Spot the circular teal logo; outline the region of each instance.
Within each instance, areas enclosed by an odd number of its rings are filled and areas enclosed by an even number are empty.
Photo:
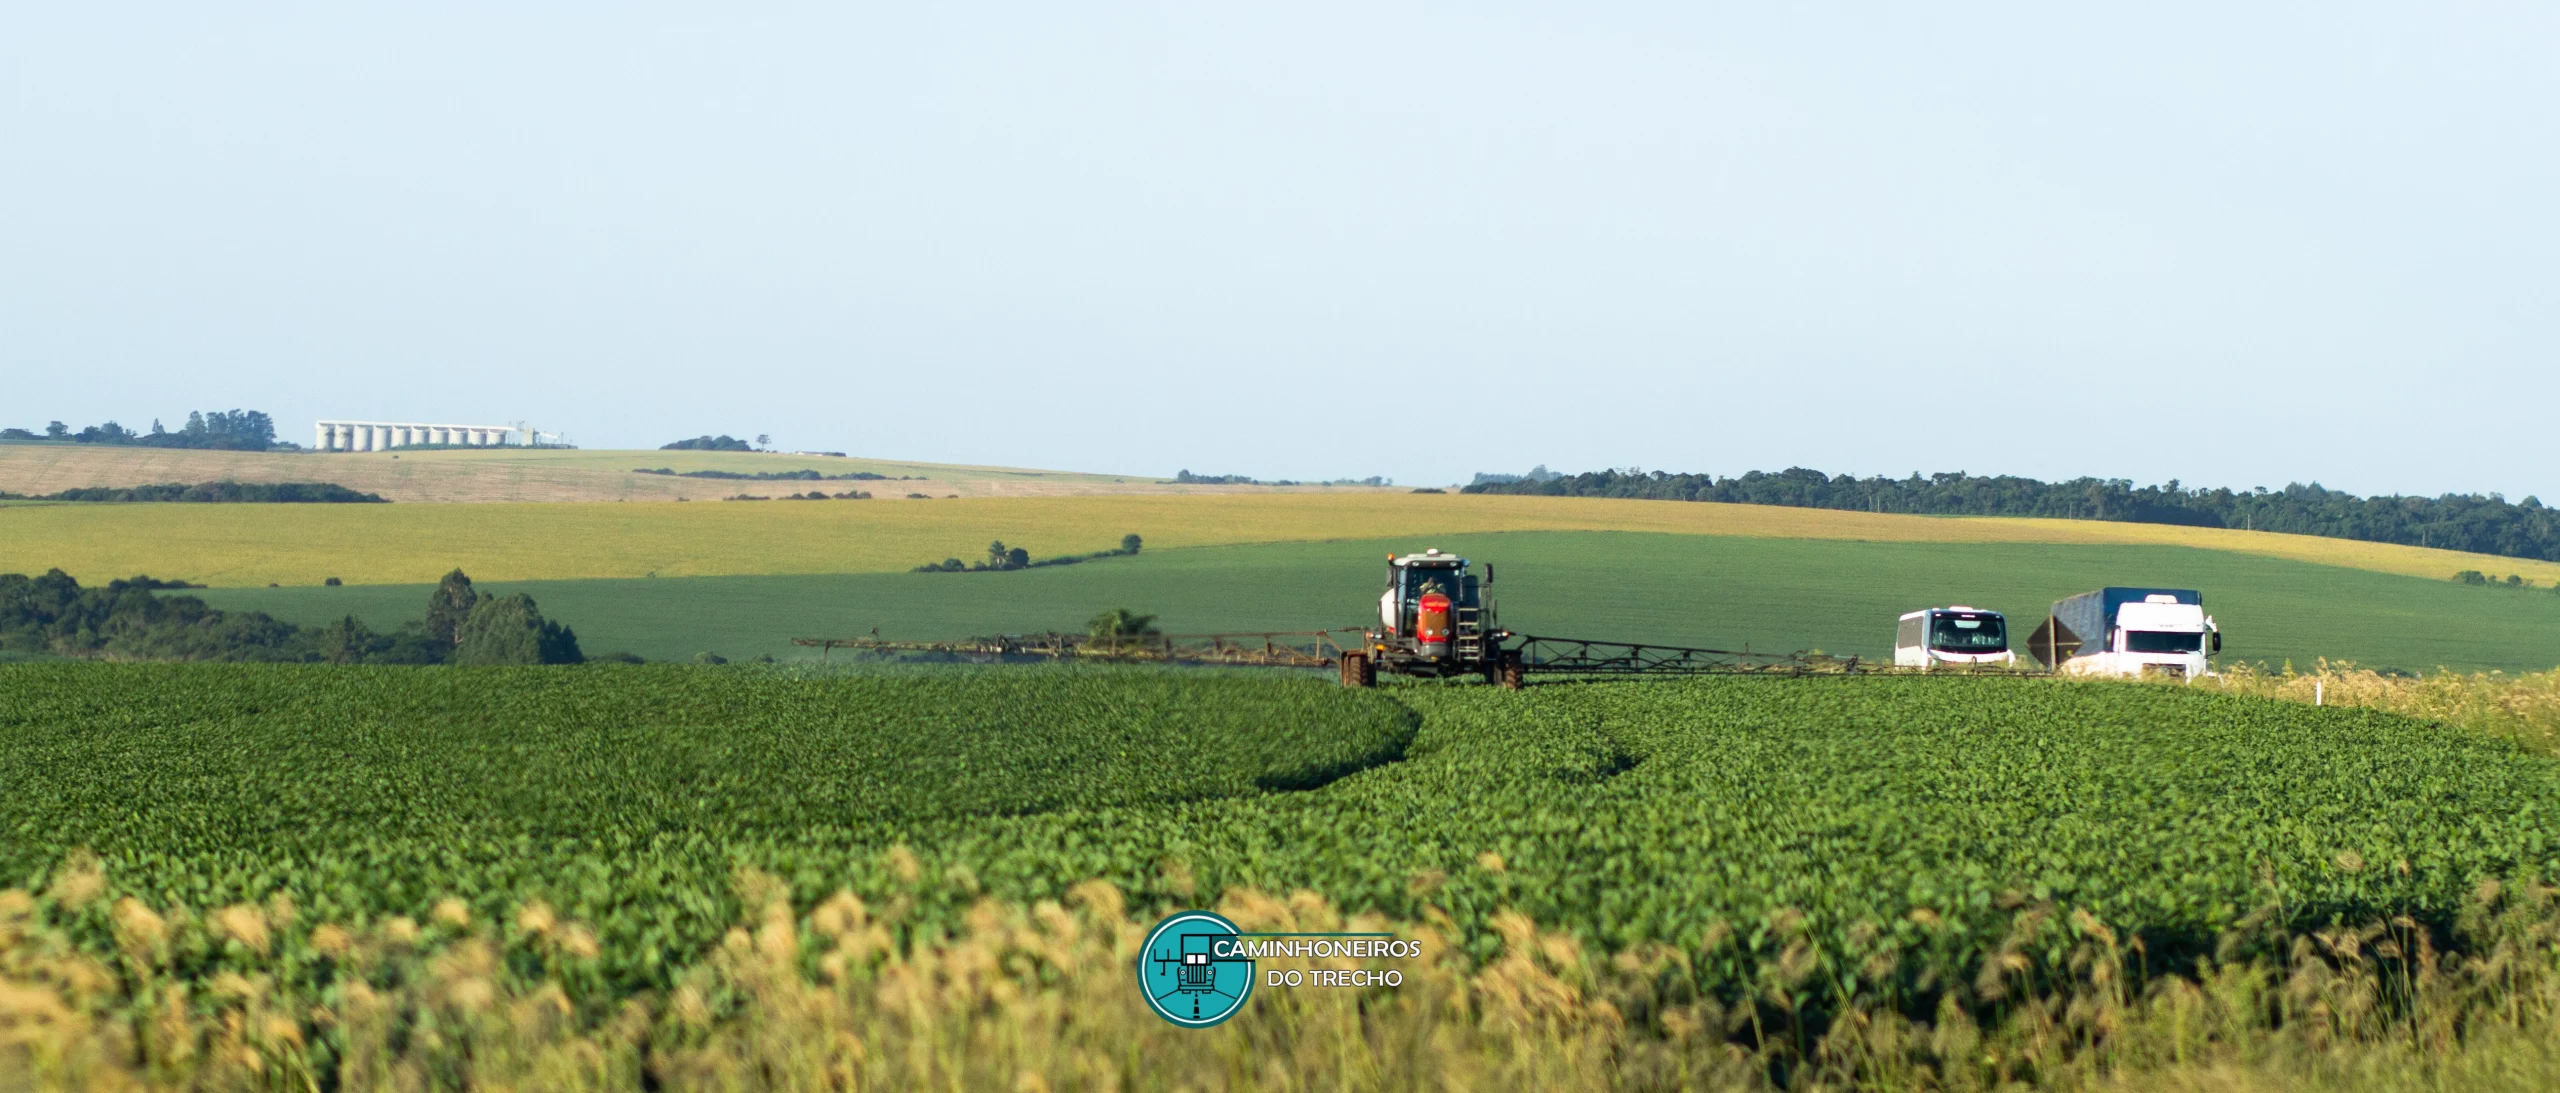
[[[1254,964],[1234,923],[1207,911],[1185,911],[1166,918],[1150,931],[1140,952],[1137,968],[1138,983],[1151,1009],[1170,1022],[1186,1028],[1208,1028],[1223,1022],[1240,1010],[1254,987]]]

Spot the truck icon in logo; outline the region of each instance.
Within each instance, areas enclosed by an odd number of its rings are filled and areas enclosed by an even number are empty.
[[[1239,1011],[1254,987],[1254,961],[1245,954],[1236,925],[1211,911],[1187,911],[1170,916],[1153,928],[1142,946],[1137,969],[1139,985],[1151,1009],[1170,1022],[1183,1027],[1206,1028],[1221,1023]]]

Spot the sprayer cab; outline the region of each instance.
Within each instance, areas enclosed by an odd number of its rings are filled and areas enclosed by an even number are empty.
[[[1379,600],[1378,628],[1367,635],[1366,670],[1440,677],[1482,673],[1491,678],[1500,672],[1502,632],[1496,627],[1494,605],[1486,587],[1493,577],[1489,564],[1480,580],[1467,559],[1432,548],[1416,554],[1389,555],[1386,587]]]

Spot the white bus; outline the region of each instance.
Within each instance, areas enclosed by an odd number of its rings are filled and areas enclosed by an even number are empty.
[[[1960,605],[1919,610],[1900,616],[1895,643],[1895,666],[1926,669],[1937,666],[1982,665],[2014,666],[2017,658],[2009,646],[2004,617],[1999,613]]]

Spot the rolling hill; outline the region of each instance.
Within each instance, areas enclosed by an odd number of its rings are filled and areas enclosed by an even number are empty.
[[[937,496],[1014,496],[1093,492],[1173,490],[1152,477],[759,452],[539,449],[430,450],[374,453],[248,452],[36,443],[0,443],[0,491],[38,496],[74,488],[216,481],[329,481],[401,502],[703,501],[744,492],[781,492],[781,484],[637,474],[638,468],[745,473],[812,470],[828,476],[864,472],[900,481],[809,483],[836,491],[865,487],[890,497],[918,491]]]
[[[61,568],[88,582],[141,573],[218,586],[319,585],[331,576],[356,585],[428,582],[457,566],[484,580],[526,580],[898,572],[947,557],[976,558],[997,539],[1045,557],[1107,548],[1132,531],[1154,548],[1438,537],[1511,531],[1632,531],[1725,537],[1956,544],[2138,545],[2187,547],[2437,579],[2468,569],[2517,574],[2544,586],[2560,580],[2560,564],[2299,535],[2069,520],[1900,516],[1764,506],[1598,499],[1430,495],[1361,490],[1282,493],[1162,494],[909,500],[501,505],[335,505],[21,504],[0,508],[0,572]]]
[[[1503,624],[1524,633],[1780,651],[1810,649],[1878,657],[1888,652],[1894,617],[1913,607],[1961,603],[2007,611],[2027,629],[2054,598],[2113,582],[2198,587],[2230,636],[2227,658],[2308,666],[2321,656],[2375,667],[2543,670],[2560,663],[2560,597],[2235,552],[2166,545],[1903,542],[1582,531],[1442,535],[1429,544],[1495,564]],[[869,573],[484,582],[484,591],[532,593],[548,614],[575,626],[588,652],[627,651],[658,660],[695,655],[809,657],[791,638],[868,634],[920,640],[1078,628],[1096,611],[1118,605],[1157,615],[1168,633],[1301,630],[1360,625],[1370,617],[1386,551],[1416,549],[1412,538],[1169,549],[1063,567],[1006,573]],[[218,589],[202,594],[218,606],[257,609],[309,624],[352,613],[381,628],[421,616],[428,584],[332,588]]]

